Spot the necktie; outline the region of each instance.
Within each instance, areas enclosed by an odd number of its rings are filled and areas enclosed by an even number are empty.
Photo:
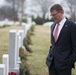
[[[58,29],[59,24],[57,24],[57,25],[54,32],[54,39],[56,43],[57,39]]]

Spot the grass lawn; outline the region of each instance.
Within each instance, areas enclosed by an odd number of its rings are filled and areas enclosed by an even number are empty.
[[[48,69],[45,63],[46,57],[47,56],[50,44],[50,27],[46,26],[35,26],[34,35],[32,36],[31,37],[33,45],[31,45],[31,50],[32,48],[33,53],[29,53],[31,54],[26,58],[28,59],[27,62],[28,63],[31,75],[48,75]],[[76,69],[74,70],[73,71],[73,75],[76,75]]]
[[[2,56],[3,54],[7,54],[8,53],[8,49],[9,43],[8,44],[9,40],[9,30],[12,29],[17,29],[15,30],[21,29],[21,26],[8,26],[10,27],[0,28],[0,63],[2,63]]]
[[[47,75],[48,74],[47,69],[47,67],[45,63],[46,58],[49,48],[50,44],[49,40],[50,38],[49,34],[50,30],[49,32],[49,27],[37,26],[35,26],[34,35],[32,36],[31,37],[33,45],[31,45],[31,47],[32,51],[34,52],[29,54],[31,55],[26,58],[28,59],[27,62],[29,66],[31,75]]]
[[[33,53],[30,53],[27,57],[27,63],[30,70],[31,75],[48,75],[48,69],[45,63],[46,57],[47,56],[50,44],[50,27],[46,26],[35,26],[34,35],[31,36],[32,44],[31,46],[30,44],[31,50],[32,48]],[[21,29],[21,26],[9,26],[11,27],[1,28],[0,29],[0,63],[2,63],[2,56],[3,54],[8,53],[8,43],[9,37],[8,39],[9,35],[9,30],[12,29],[18,29],[16,30]],[[73,75],[76,75],[76,69],[74,70],[73,71]]]

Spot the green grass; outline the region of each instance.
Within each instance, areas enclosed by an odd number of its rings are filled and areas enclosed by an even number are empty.
[[[8,44],[9,40],[9,30],[12,29],[18,29],[16,30],[21,29],[21,26],[9,26],[11,27],[0,28],[0,63],[2,63],[2,55],[4,54],[8,54],[8,50],[9,42]]]
[[[32,48],[33,53],[29,54],[31,55],[26,58],[28,59],[27,62],[29,66],[31,75],[48,75],[48,73],[47,69],[48,69],[45,63],[46,58],[49,48],[50,44],[49,40],[50,38],[49,33],[50,35],[50,28],[48,27],[39,26],[35,26],[34,35],[32,36],[31,37],[33,45],[31,45],[31,50]]]

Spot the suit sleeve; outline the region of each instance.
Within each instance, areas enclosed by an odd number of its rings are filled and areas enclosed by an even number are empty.
[[[76,24],[74,22],[71,27],[71,39],[72,47],[72,51],[71,58],[73,64],[76,60]]]

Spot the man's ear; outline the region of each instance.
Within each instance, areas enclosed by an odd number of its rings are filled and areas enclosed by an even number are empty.
[[[60,11],[62,15],[63,13],[64,15],[64,11]]]

